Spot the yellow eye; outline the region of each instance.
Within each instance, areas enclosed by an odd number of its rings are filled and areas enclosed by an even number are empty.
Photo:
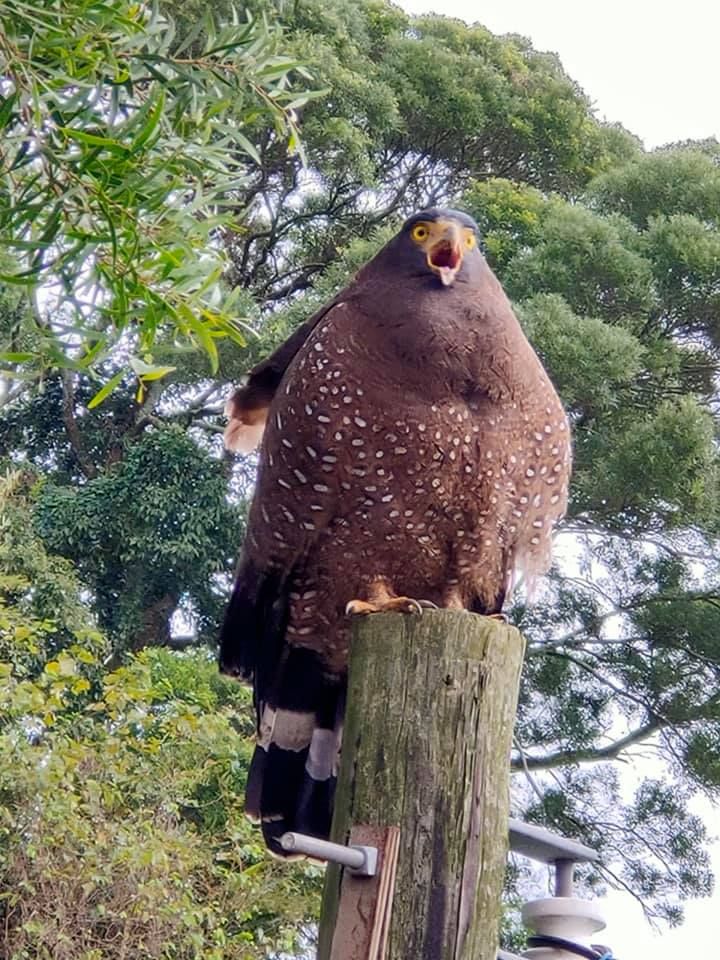
[[[429,230],[425,224],[419,223],[413,227],[412,232],[412,238],[416,241],[421,242],[425,240],[429,235]]]
[[[465,237],[465,244],[468,249],[475,247],[476,239],[474,233],[468,233]]]

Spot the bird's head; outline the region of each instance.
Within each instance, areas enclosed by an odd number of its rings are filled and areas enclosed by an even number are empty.
[[[448,209],[431,208],[419,212],[408,219],[402,227],[398,239],[416,265],[434,274],[444,287],[452,285],[468,255],[478,255],[477,246],[478,227],[474,220],[466,214],[459,211]]]

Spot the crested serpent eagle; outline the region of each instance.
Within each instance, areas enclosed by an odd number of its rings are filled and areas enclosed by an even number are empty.
[[[220,669],[253,684],[259,736],[248,779],[246,810],[261,821],[269,849],[282,854],[277,838],[287,830],[328,835],[343,713],[349,638],[348,615],[384,610],[421,611],[422,603],[497,615],[519,573],[531,580],[546,571],[550,562],[552,526],[565,512],[571,457],[569,426],[563,407],[541,363],[523,333],[504,292],[478,248],[477,226],[469,216],[455,210],[427,209],[411,217],[392,240],[359,271],[351,283],[257,367],[229,400],[226,445],[247,452],[260,442],[259,469],[235,585],[221,634]]]

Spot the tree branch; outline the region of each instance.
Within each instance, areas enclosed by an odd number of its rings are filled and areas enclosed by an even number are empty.
[[[561,766],[583,762],[600,762],[617,758],[619,754],[632,745],[644,741],[664,727],[659,721],[655,720],[645,724],[623,737],[604,747],[561,751],[543,756],[531,756],[522,751],[520,756],[511,760],[511,769],[515,771],[525,771],[550,769]]]
[[[87,456],[75,415],[75,389],[72,372],[66,369],[62,373],[62,388],[63,392],[62,415],[65,430],[78,466],[87,479],[94,479],[97,475],[97,470],[91,459]]]

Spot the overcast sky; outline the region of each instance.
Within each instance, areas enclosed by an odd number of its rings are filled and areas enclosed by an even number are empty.
[[[537,49],[557,52],[568,74],[583,87],[601,118],[620,123],[640,137],[648,148],[676,141],[720,136],[720,2],[716,0],[684,0],[680,4],[659,0],[606,0],[601,4],[567,0],[400,0],[400,5],[412,13],[436,11],[471,22],[480,22],[496,34],[517,33],[529,37]],[[712,954],[718,927],[718,897],[688,904],[685,923],[681,929],[656,933],[646,924],[641,909],[628,894],[612,893],[604,902],[609,929],[596,940],[610,944],[619,960],[651,956],[656,960]],[[720,834],[720,813],[706,801],[699,799],[695,809],[709,825],[711,834]],[[715,872],[720,884],[720,848],[714,848]],[[652,763],[650,774],[659,774]]]
[[[685,0],[673,4],[662,0],[606,0],[601,4],[569,0],[401,0],[400,5],[415,14],[433,10],[471,22],[479,22],[495,33],[518,33],[530,37],[536,48],[558,52],[568,74],[580,84],[593,101],[600,117],[620,122],[651,147],[678,140],[720,136],[720,87],[719,81],[720,5],[717,0]]]

